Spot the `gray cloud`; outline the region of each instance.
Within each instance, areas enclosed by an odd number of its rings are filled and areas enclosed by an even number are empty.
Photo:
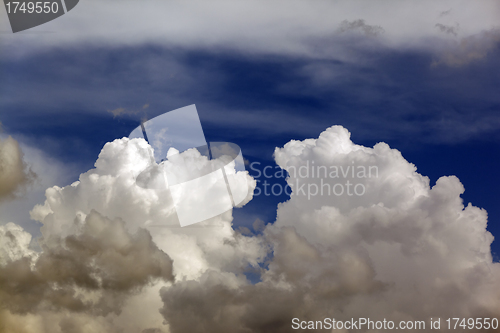
[[[450,15],[450,14],[452,10],[451,8],[445,11],[441,11],[439,14],[439,17],[441,17],[445,16]]]
[[[490,52],[494,51],[500,40],[500,29],[496,28],[493,28],[471,36],[464,37],[448,46],[443,51],[438,53],[438,59],[433,62],[432,66],[445,65],[453,67],[460,67],[475,62],[479,61],[487,56]],[[452,27],[440,25],[435,25],[443,32],[456,35],[456,30]]]
[[[369,35],[381,32],[379,25],[383,24],[385,32],[384,38],[403,47],[411,45],[421,49],[430,47],[424,40],[439,33],[434,27],[434,14],[453,6],[453,18],[463,26],[466,34],[475,34],[497,24],[496,1],[486,0],[464,3],[457,7],[451,0],[438,2],[426,0],[415,2],[403,2],[381,1],[375,4],[362,1],[343,1],[329,2],[313,5],[299,1],[275,1],[271,2],[259,0],[248,2],[229,3],[225,1],[194,1],[174,4],[148,0],[138,6],[133,2],[119,2],[108,0],[89,3],[80,3],[71,14],[71,19],[56,20],[35,28],[21,40],[8,37],[2,38],[2,42],[10,52],[6,56],[15,56],[18,52],[28,54],[52,47],[65,47],[90,43],[111,46],[158,44],[171,47],[243,50],[252,54],[275,54],[319,57],[340,57],[344,52],[345,60],[352,59],[336,41],[334,49],[325,55],[322,49],[308,45],[308,41],[334,34],[343,20],[347,28],[359,29]],[[9,30],[7,17],[1,21],[3,30]],[[360,23],[359,16],[375,26],[370,27]],[[57,31],[57,34],[41,34],[36,31]],[[412,19],[408,21],[408,13],[412,13]]]
[[[145,329],[141,332],[144,333],[161,333],[165,332],[161,329],[157,328],[148,328],[150,329]]]
[[[93,210],[82,223],[76,226],[78,233],[63,238],[52,236],[42,241],[42,251],[36,258],[25,256],[16,260],[10,260],[0,268],[0,297],[2,306],[14,313],[23,313],[63,309],[78,312],[87,312],[97,315],[105,315],[111,312],[119,313],[126,296],[151,283],[156,279],[162,279],[166,281],[173,281],[172,260],[154,244],[150,235],[147,231],[140,229],[132,235],[127,232],[122,221],[108,219]],[[13,238],[12,233],[5,233],[4,237]]]
[[[105,145],[93,169],[81,175],[79,181],[62,188],[55,186],[46,190],[46,204],[36,206],[31,215],[44,224],[41,253],[35,253],[29,250],[30,235],[12,223],[0,228],[0,252],[0,322],[5,326],[0,329],[1,333],[23,328],[27,332],[87,333],[104,332],[169,332],[167,324],[158,311],[162,306],[159,289],[174,282],[173,273],[176,281],[196,279],[209,269],[220,271],[242,271],[248,267],[258,267],[258,262],[266,253],[266,245],[256,238],[239,235],[231,227],[231,211],[205,222],[194,228],[180,228],[167,191],[147,190],[136,185],[135,179],[150,163],[151,149],[143,139],[130,140],[123,138]],[[205,156],[190,156],[194,166],[206,160]],[[238,173],[243,177],[250,177],[245,173]],[[147,232],[142,229],[152,225]]]
[[[27,166],[23,159],[23,154],[19,146],[18,142],[9,136],[7,139],[0,139],[0,200],[10,198],[14,198],[18,195],[22,194],[23,190],[35,180],[36,176],[34,172]]]
[[[450,34],[456,37],[459,29],[459,25],[458,24],[454,26],[449,26],[438,23],[434,26],[437,28],[442,32],[446,34]]]
[[[33,210],[32,216],[44,224],[41,254],[28,250],[30,236],[12,223],[0,228],[0,243],[6,251],[0,251],[0,298],[3,309],[0,313],[4,331],[23,328],[28,332],[87,333],[104,332],[235,333],[289,333],[292,319],[321,320],[326,317],[341,320],[364,317],[374,320],[426,320],[439,317],[499,317],[500,264],[492,262],[490,247],[493,237],[486,229],[487,212],[470,204],[464,207],[461,196],[465,188],[455,176],[441,177],[432,188],[428,178],[417,173],[415,166],[404,159],[400,152],[381,142],[371,148],[354,144],[347,129],[334,125],[323,132],[318,138],[290,142],[275,151],[275,160],[280,167],[289,171],[288,183],[308,189],[325,182],[331,186],[346,180],[333,177],[296,176],[291,170],[315,165],[328,167],[377,166],[377,177],[357,179],[348,172],[349,181],[362,183],[367,189],[364,196],[303,195],[294,186],[294,195],[278,206],[275,224],[254,223],[259,236],[244,236],[231,229],[232,213],[228,212],[194,228],[150,227],[151,235],[140,227],[163,223],[173,214],[163,193],[136,187],[134,179],[150,162],[151,149],[144,140],[119,139],[105,145],[93,170],[81,175],[79,181],[63,188],[53,187],[46,191],[47,201]],[[245,269],[260,273],[260,282],[253,284],[244,276]],[[132,236],[126,229],[138,231]]]
[[[346,251],[334,246],[328,249],[316,246],[310,243],[293,228],[285,227],[276,232],[268,232],[268,240],[274,245],[273,250],[274,255],[268,271],[264,273],[265,280],[255,285],[243,284],[236,287],[223,275],[214,271],[208,272],[197,281],[185,281],[162,289],[161,293],[164,304],[161,312],[169,323],[172,333],[199,332],[217,333],[246,332],[273,333],[290,332],[291,319],[297,317],[306,320],[315,320],[338,315],[354,296],[359,298],[380,294],[385,285],[377,280],[366,251]]]
[[[318,139],[290,142],[275,152],[276,162],[290,173],[287,183],[295,185],[298,179],[308,188],[311,184],[319,185],[320,177],[295,177],[290,169],[315,165],[331,166],[376,165],[380,172],[372,179],[348,179],[363,183],[367,190],[365,196],[333,196],[324,194],[307,197],[297,192],[278,208],[277,221],[265,229],[264,236],[272,248],[273,257],[261,274],[262,281],[253,285],[238,277],[209,270],[199,279],[179,282],[160,291],[164,304],[161,312],[169,324],[172,333],[199,332],[249,332],[256,333],[289,332],[293,318],[312,321],[333,318],[344,321],[361,317],[373,320],[422,320],[428,323],[430,318],[469,317],[499,317],[500,264],[492,262],[489,246],[494,238],[486,230],[486,212],[469,204],[464,208],[460,195],[464,189],[456,177],[442,177],[431,189],[428,179],[418,174],[414,166],[406,161],[399,152],[381,143],[372,148],[356,145],[350,141],[348,132],[339,125],[323,132]],[[322,181],[331,185],[345,181],[322,177]]]
[[[364,20],[360,19],[358,19],[353,21],[349,21],[345,20],[341,22],[339,30],[340,32],[353,31],[360,31],[367,36],[374,37],[378,35],[382,34],[386,31],[380,26],[372,25],[367,25]]]

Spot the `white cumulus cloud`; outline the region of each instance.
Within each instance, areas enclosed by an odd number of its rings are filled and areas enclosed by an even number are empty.
[[[182,282],[162,290],[164,305],[162,312],[174,332],[289,332],[292,318],[316,321],[327,317],[342,320],[361,317],[376,320],[424,320],[428,323],[430,318],[466,317],[499,317],[500,264],[492,262],[490,247],[493,237],[486,229],[487,215],[485,211],[471,205],[464,207],[460,196],[465,189],[455,176],[441,177],[433,187],[429,187],[429,180],[416,172],[416,167],[404,159],[400,152],[381,142],[372,148],[356,145],[350,139],[350,133],[342,127],[334,126],[322,133],[318,139],[290,142],[275,152],[276,162],[290,173],[288,181],[294,192],[290,200],[279,205],[276,222],[265,229],[264,234],[273,250],[273,257],[262,272],[262,281],[254,285],[242,281],[238,284],[220,273],[208,272],[199,280]],[[315,191],[315,186],[341,184],[347,181],[363,185],[367,189],[365,195],[347,195],[298,193],[299,189]],[[322,177],[312,176],[312,170],[324,170],[320,166],[329,170],[344,169],[345,175],[336,176],[335,172]],[[378,167],[378,177],[364,177],[358,171],[371,166]]]
[[[2,302],[0,332],[191,332],[290,332],[293,318],[320,320],[326,317],[344,320],[361,317],[377,320],[427,320],[431,317],[500,317],[500,264],[492,262],[490,247],[493,237],[487,230],[487,212],[470,204],[464,207],[461,196],[465,188],[455,176],[442,177],[431,188],[428,178],[419,174],[415,166],[404,159],[400,152],[381,142],[372,148],[353,144],[347,130],[339,125],[326,129],[317,139],[290,142],[275,151],[276,163],[289,173],[288,183],[294,189],[291,198],[278,206],[276,223],[258,227],[258,235],[244,236],[231,229],[232,211],[193,226],[179,228],[168,189],[138,187],[135,179],[143,170],[153,167],[151,147],[142,139],[119,139],[105,145],[93,169],[81,175],[78,181],[66,187],[52,187],[47,190],[45,203],[34,208],[31,216],[42,223],[41,253],[29,250],[30,235],[12,223],[0,228],[0,295]],[[188,150],[181,163],[189,160],[202,171],[206,158]],[[260,283],[250,283],[243,273],[249,269],[260,273]],[[248,178],[242,171],[234,176]],[[256,182],[241,182],[245,187]]]

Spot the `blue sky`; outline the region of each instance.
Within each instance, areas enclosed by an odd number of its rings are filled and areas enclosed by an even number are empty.
[[[272,152],[292,139],[299,140],[316,136],[328,126],[339,124],[350,130],[355,143],[370,146],[382,141],[401,151],[406,159],[417,166],[419,172],[430,177],[432,185],[442,175],[457,175],[465,186],[464,201],[486,209],[489,214],[489,230],[495,235],[500,233],[500,209],[497,204],[500,177],[497,172],[499,141],[499,117],[500,99],[496,91],[500,83],[498,72],[500,50],[497,45],[484,58],[462,66],[431,66],[436,55],[419,50],[376,49],[362,54],[366,60],[360,63],[300,56],[270,56],[245,54],[231,50],[220,51],[178,48],[147,44],[133,47],[100,47],[85,46],[68,49],[58,48],[20,58],[3,58],[0,64],[3,78],[0,82],[2,122],[4,132],[42,150],[63,163],[77,164],[75,173],[84,172],[92,167],[104,143],[128,135],[144,115],[151,118],[164,112],[194,103],[197,107],[208,140],[234,142],[240,145],[247,159],[273,165]],[[235,224],[250,225],[257,216],[267,222],[273,222],[276,204],[286,198],[257,198],[241,211],[236,210]],[[110,111],[123,108],[123,113],[114,116]],[[492,249],[498,254],[500,247],[496,241]]]
[[[230,1],[82,0],[70,12],[50,22],[13,35],[5,11],[0,10],[0,306],[0,333],[15,331],[35,333],[98,332],[153,333],[289,332],[292,318],[314,321],[332,317],[347,321],[361,318],[428,321],[432,318],[499,318],[500,282],[500,175],[498,171],[500,147],[500,4],[497,0],[346,1],[252,0]],[[249,172],[258,182],[254,197],[244,207],[232,209],[190,228],[180,228],[179,201],[186,216],[198,216],[213,208],[230,207],[225,187],[195,181],[180,189],[143,188],[141,184],[155,185],[143,170],[153,168],[146,141],[124,139],[145,120],[195,103],[208,142],[231,142],[240,146]],[[324,166],[375,165],[377,177],[343,177],[362,180],[366,195],[281,195],[263,195],[263,180],[285,187],[286,179],[258,177],[265,168],[299,168],[312,163]],[[187,171],[202,172],[209,161],[189,150],[162,164],[184,180]],[[254,182],[245,173],[227,173],[224,178],[242,201]],[[323,189],[323,178],[291,175],[288,183]],[[326,186],[341,184],[330,175]]]

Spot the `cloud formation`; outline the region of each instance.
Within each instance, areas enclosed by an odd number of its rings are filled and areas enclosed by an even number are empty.
[[[292,317],[307,320],[322,320],[327,317],[345,320],[362,317],[377,320],[424,320],[428,323],[430,317],[499,317],[500,264],[492,262],[489,246],[494,238],[486,230],[487,216],[485,211],[471,205],[464,207],[460,195],[464,189],[456,177],[442,177],[431,189],[428,179],[418,174],[414,165],[406,161],[399,152],[382,143],[369,148],[353,144],[346,129],[336,126],[324,131],[318,139],[290,142],[274,153],[277,163],[291,173],[288,182],[296,191],[290,200],[278,206],[277,221],[265,229],[264,236],[272,247],[273,257],[262,272],[262,281],[254,285],[218,273],[208,272],[197,281],[184,281],[162,289],[163,308],[162,312],[174,333],[193,332],[290,332]],[[367,187],[365,196],[303,195],[296,192],[300,185],[320,184],[320,178],[311,176],[293,177],[292,168],[308,167],[311,173],[313,160],[316,166],[340,167],[359,166],[378,166],[378,177],[357,179]],[[325,180],[331,183],[339,183],[340,179],[332,177]],[[350,173],[345,179],[353,180]]]
[[[434,26],[437,28],[442,32],[448,34],[450,34],[456,37],[457,36],[457,32],[459,28],[459,27],[458,23],[456,26],[449,26],[438,23]]]
[[[149,185],[147,189],[137,184],[138,177],[144,170],[157,167],[154,161],[152,148],[142,139],[132,139],[122,138],[106,144],[102,150],[95,164],[95,168],[81,175],[79,181],[63,188],[53,187],[46,191],[46,200],[44,204],[36,206],[31,213],[32,218],[43,223],[41,230],[45,238],[54,235],[68,236],[74,233],[74,226],[72,222],[75,218],[84,219],[93,209],[111,219],[119,218],[123,220],[128,230],[134,231],[138,228],[148,228],[158,246],[174,260],[173,266],[177,278],[195,278],[209,268],[222,268],[244,266],[249,263],[242,259],[247,253],[251,265],[258,265],[256,260],[263,252],[257,240],[249,240],[236,234],[231,227],[232,216],[231,211],[188,228],[180,228],[169,189],[166,187]],[[204,175],[208,160],[196,150],[188,150],[170,161],[164,162],[164,166],[179,175],[186,173],[185,166],[190,168],[192,177]],[[249,196],[247,200],[251,199],[255,182],[246,171],[228,175],[234,179],[234,183],[248,187]],[[186,200],[190,200],[197,193],[185,192]],[[226,200],[225,196],[213,200]],[[198,189],[202,193],[207,189]]]
[[[136,177],[151,164],[152,149],[144,140],[124,138],[105,145],[93,169],[81,175],[79,181],[63,188],[55,186],[46,190],[46,203],[35,207],[31,213],[32,217],[43,223],[40,254],[29,250],[30,235],[14,224],[7,225],[1,241],[6,253],[1,252],[4,264],[0,267],[1,295],[3,308],[0,312],[0,332],[9,332],[15,329],[31,332],[154,332],[169,331],[158,311],[161,307],[160,288],[178,280],[196,279],[207,270],[242,272],[250,266],[258,267],[258,263],[266,254],[266,246],[257,238],[244,237],[231,229],[231,212],[187,228],[180,228],[167,188],[144,189],[136,184]],[[240,180],[253,191],[255,183],[245,171],[231,175]],[[205,163],[206,157],[189,152],[183,157],[191,159],[193,167]]]
[[[360,19],[349,22],[345,20],[341,22],[340,27],[340,32],[345,32],[351,30],[357,31],[359,30],[360,31],[367,36],[374,37],[385,32],[383,28],[379,26],[375,26],[366,24],[364,20]]]
[[[168,191],[140,188],[135,181],[140,172],[151,165],[152,150],[143,139],[120,139],[105,145],[93,169],[81,175],[79,181],[63,188],[54,187],[47,190],[45,204],[35,207],[31,215],[43,224],[42,253],[29,250],[30,235],[12,223],[0,228],[0,242],[4,251],[0,253],[0,293],[4,306],[0,331],[51,332],[253,332],[290,332],[293,317],[308,320],[367,318],[374,320],[427,320],[431,317],[500,317],[500,264],[492,262],[490,247],[493,237],[486,229],[487,212],[470,204],[465,207],[460,196],[465,189],[455,176],[442,177],[431,188],[428,178],[419,174],[415,166],[404,159],[400,152],[381,142],[372,148],[353,144],[345,127],[334,126],[321,133],[318,139],[293,140],[275,151],[276,163],[290,174],[287,180],[294,192],[289,200],[278,205],[276,222],[265,226],[256,222],[256,234],[244,236],[232,230],[232,211],[197,225],[181,228],[177,225]],[[347,182],[364,186],[363,195],[346,189],[342,195],[334,195],[331,188]],[[183,160],[190,158],[194,165],[204,165],[203,157],[188,151]],[[258,273],[261,281],[251,284],[244,272]],[[360,171],[374,168],[372,178]],[[237,177],[249,177],[245,172]],[[331,191],[313,194],[317,190]]]
[[[9,198],[13,198],[22,193],[25,188],[35,180],[35,175],[23,160],[23,154],[19,146],[18,142],[9,136],[8,138],[4,139],[0,138],[0,200]]]
[[[384,39],[379,46],[396,45],[402,48],[435,49],[436,43],[429,43],[429,38],[447,38],[435,28],[435,19],[440,18],[446,26],[459,22],[464,36],[473,35],[497,26],[499,9],[495,1],[487,0],[477,1],[473,3],[448,1],[435,2],[427,0],[416,2],[404,2],[380,1],[375,4],[364,1],[349,1],[321,2],[313,6],[300,1],[257,1],[230,3],[223,1],[176,3],[168,3],[153,1],[143,1],[140,7],[133,2],[119,2],[107,0],[94,3],[80,3],[70,16],[47,23],[29,31],[57,31],[57,34],[27,34],[23,41],[6,38],[2,40],[7,49],[23,53],[36,52],[47,48],[94,44],[114,46],[155,44],[192,49],[222,49],[243,50],[252,54],[275,54],[327,58],[340,58],[346,61],[353,60],[348,50],[350,46],[334,37],[338,29],[352,28],[359,29],[369,36],[384,30]],[[321,40],[326,44],[326,38],[333,42],[334,48],[329,45],[321,47],[310,41]],[[1,29],[9,31],[8,21],[5,16]],[[407,19],[410,12],[412,19]],[[363,24],[368,21],[371,26]]]
[[[7,223],[7,224],[0,226],[0,265],[5,265],[10,262],[19,260],[25,257],[32,257],[35,255],[34,251],[30,250],[29,247],[32,237],[31,235],[23,230],[23,228],[13,223]]]
[[[11,255],[9,259],[0,269],[1,305],[14,313],[35,313],[42,310],[56,311],[66,309],[75,312],[88,312],[94,315],[106,315],[111,312],[120,313],[124,295],[137,291],[157,279],[173,282],[172,260],[154,244],[150,235],[146,230],[140,229],[132,235],[126,231],[123,221],[107,219],[93,210],[84,221],[75,221],[77,233],[63,238],[52,236],[42,241],[42,250],[41,254],[16,258]],[[11,224],[1,238],[8,238],[7,248],[14,253],[26,250],[26,234]]]
[[[447,46],[440,54],[439,61],[434,61],[432,65],[434,66],[442,64],[454,67],[458,67],[466,65],[470,63],[476,62],[486,57],[489,53],[493,51],[500,40],[500,30],[497,26],[496,28],[492,28],[470,36],[463,37],[458,41],[456,41]],[[436,26],[440,31],[457,36],[458,25],[455,27],[447,26],[440,24],[436,24]]]
[[[144,113],[144,117],[146,116],[145,112],[147,112],[145,110],[149,108],[149,104],[147,103],[140,108],[134,109],[128,109],[121,107],[111,110],[107,110],[108,112],[112,114],[114,118],[117,117],[127,115],[132,115],[140,113]]]

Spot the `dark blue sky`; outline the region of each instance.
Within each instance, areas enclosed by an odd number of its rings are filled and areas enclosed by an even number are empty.
[[[418,172],[429,177],[432,186],[441,175],[456,175],[465,186],[464,202],[486,209],[489,214],[489,229],[495,236],[500,237],[499,173],[500,133],[497,129],[500,122],[500,95],[497,91],[500,84],[500,43],[485,58],[460,66],[432,65],[435,58],[431,52],[387,49],[365,50],[363,62],[345,62],[331,59],[278,55],[251,55],[236,51],[172,48],[149,45],[126,47],[87,46],[53,49],[19,59],[0,57],[0,119],[5,134],[21,137],[28,144],[39,148],[64,163],[76,163],[81,173],[92,167],[104,143],[128,135],[144,115],[150,118],[167,111],[195,103],[208,141],[230,141],[240,145],[246,159],[274,166],[272,156],[275,147],[280,147],[290,140],[316,137],[329,126],[339,124],[351,131],[354,143],[370,146],[382,141],[401,151],[404,157],[417,166]],[[267,222],[274,221],[277,203],[287,198],[257,197],[244,208],[235,212],[236,225],[250,225],[257,216]],[[124,108],[125,112],[116,117],[109,111]],[[500,253],[500,241],[494,241],[493,252]]]

